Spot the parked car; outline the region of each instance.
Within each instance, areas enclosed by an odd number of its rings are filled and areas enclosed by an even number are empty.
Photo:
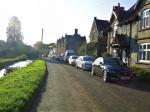
[[[59,59],[59,61],[63,61],[64,57],[64,54],[60,54],[59,57],[58,61]]]
[[[74,55],[74,51],[72,50],[66,50],[64,57],[64,62],[66,62],[67,63],[70,56],[73,55]]]
[[[96,59],[92,64],[92,69],[91,73],[94,75],[95,74],[104,76],[103,77],[103,79],[105,82],[111,80],[109,79],[115,78],[121,80],[131,80],[134,76],[134,75],[131,69],[127,67],[127,65],[122,61],[116,58],[110,57],[100,57]]]
[[[92,64],[94,60],[95,59],[91,56],[79,56],[77,60],[76,61],[76,65],[77,69],[78,67],[83,69],[84,70],[91,70],[92,68]]]
[[[76,59],[79,57],[75,55],[71,55],[73,56],[70,56],[68,61],[70,62],[68,63],[75,66],[76,64]]]

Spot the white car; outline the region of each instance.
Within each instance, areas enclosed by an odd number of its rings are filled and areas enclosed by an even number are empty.
[[[92,63],[94,62],[94,58],[91,56],[79,56],[77,60],[76,61],[76,65],[77,69],[78,67],[83,69],[84,70],[91,70],[92,68]]]
[[[79,57],[75,55],[73,55],[69,57],[69,64],[74,65],[75,67],[76,63],[76,59]]]

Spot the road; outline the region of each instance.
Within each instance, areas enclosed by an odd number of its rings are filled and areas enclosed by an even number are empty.
[[[52,60],[51,60],[47,62],[48,71],[48,75],[46,80],[43,89],[39,95],[31,111],[34,112],[150,112],[150,86],[145,84],[139,83],[135,82],[137,81],[129,82],[114,81],[107,83],[103,82],[102,78],[98,76],[92,76],[90,72],[81,70],[69,65],[65,64]]]

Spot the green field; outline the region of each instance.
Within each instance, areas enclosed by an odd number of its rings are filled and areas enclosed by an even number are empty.
[[[36,93],[41,83],[43,78],[45,75],[46,69],[45,62],[41,60],[36,60],[38,61],[35,61],[30,65],[20,70],[14,71],[13,73],[9,74],[6,76],[0,79],[0,112],[22,112],[22,110],[24,110],[32,98]]]

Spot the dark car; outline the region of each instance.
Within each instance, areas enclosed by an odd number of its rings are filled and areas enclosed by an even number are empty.
[[[90,72],[94,75],[95,74],[104,76],[103,77],[103,79],[105,82],[108,81],[113,78],[121,80],[130,80],[132,79],[134,75],[131,69],[127,67],[127,65],[122,61],[116,58],[110,57],[100,57],[96,59],[92,64],[92,72]]]

